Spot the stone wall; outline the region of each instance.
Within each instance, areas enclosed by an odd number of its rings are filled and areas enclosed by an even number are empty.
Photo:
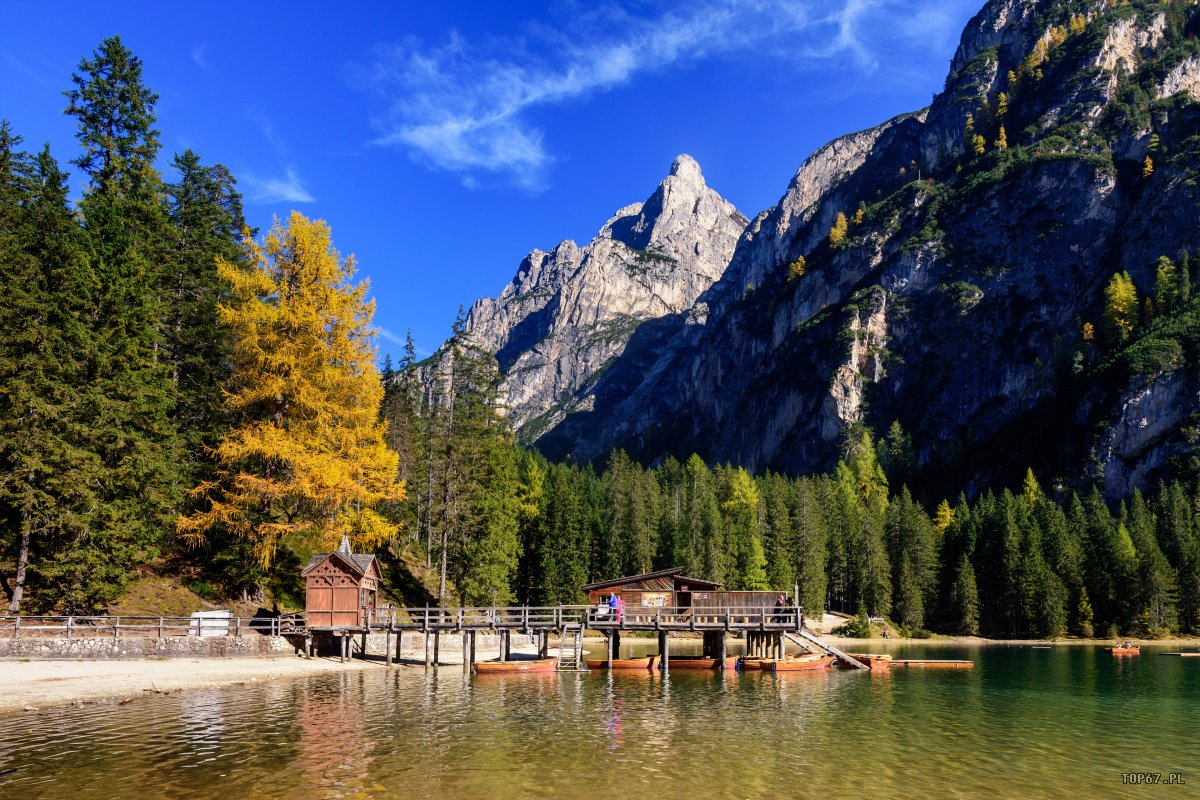
[[[95,638],[40,638],[0,639],[0,658],[45,659],[89,659],[201,658],[282,656],[296,653],[298,649],[287,638],[258,635],[241,637],[230,636],[210,637],[180,636],[160,638],[149,637]]]

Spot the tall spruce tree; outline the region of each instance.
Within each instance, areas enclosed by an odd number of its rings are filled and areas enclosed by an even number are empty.
[[[3,581],[10,613],[20,612],[28,586],[40,585],[39,606],[69,610],[92,608],[97,600],[92,582],[55,581],[54,554],[88,546],[97,500],[95,485],[104,473],[89,445],[85,386],[92,347],[87,300],[95,289],[85,243],[68,204],[66,178],[46,146],[32,161],[16,150],[19,141],[6,123],[0,123],[0,283],[6,287],[5,303],[0,304],[0,540],[0,548],[11,553],[15,567],[11,582]]]
[[[56,585],[72,587],[72,598],[62,603],[73,608],[97,610],[120,591],[136,565],[157,556],[179,501],[181,450],[171,418],[175,393],[163,352],[164,305],[159,291],[170,256],[171,231],[163,201],[163,186],[153,164],[160,147],[153,113],[157,96],[142,83],[142,63],[115,37],[104,40],[91,59],[83,59],[73,77],[75,88],[65,93],[69,101],[66,114],[75,117],[82,154],[76,161],[88,183],[80,206],[95,279],[89,303],[91,349],[83,400],[89,421],[87,439],[78,446],[95,454],[103,473],[97,480],[97,505],[88,536],[75,547],[49,554],[44,570]]]

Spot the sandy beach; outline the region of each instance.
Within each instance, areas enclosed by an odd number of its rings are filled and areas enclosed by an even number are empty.
[[[344,663],[330,657],[307,659],[296,656],[243,658],[183,658],[136,660],[0,660],[0,714],[38,710],[50,707],[108,701],[117,702],[139,696],[305,676],[332,672],[385,669],[384,655],[376,653],[364,660],[356,658]],[[424,652],[418,647],[406,647],[396,668],[423,668]],[[440,665],[461,669],[462,651],[445,649],[440,654]],[[514,656],[529,657],[537,652],[529,642],[514,640],[511,651]],[[495,648],[482,648],[477,651],[478,660],[496,659],[500,652]]]
[[[356,660],[343,664],[333,659],[304,659],[297,657],[275,658],[185,659],[133,661],[0,661],[0,714],[37,710],[49,707],[105,701],[120,701],[143,695],[262,681],[339,671],[383,668],[382,662]]]

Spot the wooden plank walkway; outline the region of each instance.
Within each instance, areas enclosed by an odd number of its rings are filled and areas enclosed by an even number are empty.
[[[801,627],[795,636],[787,633],[787,638],[800,645],[810,650],[814,648],[826,654],[835,656],[841,663],[852,668],[865,670],[870,669],[867,665],[822,640],[806,628]]]
[[[754,609],[626,608],[623,614],[616,615],[604,606],[563,605],[547,607],[484,607],[379,609],[372,617],[366,629],[373,631],[461,632],[466,631],[559,631],[569,624],[604,632],[619,631],[743,631],[787,632],[802,630],[803,612],[795,607]],[[345,625],[327,628],[309,628],[313,631],[349,630]]]

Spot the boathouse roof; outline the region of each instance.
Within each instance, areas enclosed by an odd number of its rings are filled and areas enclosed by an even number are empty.
[[[686,585],[689,589],[710,590],[718,589],[723,585],[719,582],[684,576],[682,566],[647,573],[605,580],[585,585],[581,588],[584,592],[635,583],[641,583],[653,581],[657,579],[666,581],[672,586]]]
[[[374,554],[352,554],[348,537],[344,535],[338,549],[330,553],[313,554],[301,573],[302,577],[306,576],[315,568],[327,559],[333,557],[339,560],[353,572],[360,576],[364,576],[370,571],[376,560]]]

